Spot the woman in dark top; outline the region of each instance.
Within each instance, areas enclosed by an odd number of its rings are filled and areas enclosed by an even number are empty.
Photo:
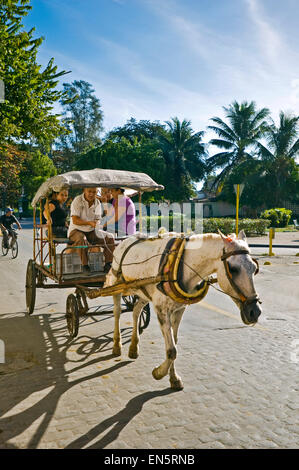
[[[53,236],[60,238],[67,238],[67,226],[66,219],[68,214],[66,209],[65,209],[64,205],[68,198],[68,190],[64,189],[57,193],[56,194],[56,199],[52,198],[49,202],[49,215],[48,217],[45,209],[43,214],[48,224],[51,223],[52,225],[52,230]]]

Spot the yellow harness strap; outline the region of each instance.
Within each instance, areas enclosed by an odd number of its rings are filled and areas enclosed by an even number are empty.
[[[204,281],[200,284],[200,288],[194,293],[190,293],[186,292],[182,289],[180,285],[177,277],[180,264],[184,251],[186,242],[186,238],[177,238],[173,244],[168,255],[167,261],[162,271],[163,274],[167,276],[167,280],[163,282],[162,287],[165,294],[175,301],[179,303],[186,304],[191,304],[196,303],[203,299],[207,293],[209,288],[209,284],[208,281]]]

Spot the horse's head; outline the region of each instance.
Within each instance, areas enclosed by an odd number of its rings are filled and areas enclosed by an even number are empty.
[[[218,282],[222,290],[231,296],[231,297],[238,306],[240,310],[242,321],[247,325],[256,323],[262,311],[259,305],[260,301],[254,286],[254,276],[258,271],[258,262],[251,257],[249,248],[246,239],[245,233],[241,231],[238,237],[234,234],[226,236],[219,232],[223,242],[223,255],[221,259],[221,263],[217,272],[217,276]]]

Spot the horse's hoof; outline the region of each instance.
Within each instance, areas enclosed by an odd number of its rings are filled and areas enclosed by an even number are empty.
[[[179,380],[175,380],[170,382],[171,388],[174,390],[178,391],[183,390],[184,386],[180,378]]]
[[[112,352],[114,356],[121,356],[121,347],[116,346],[114,347],[113,348]]]
[[[157,367],[153,369],[152,374],[155,380],[159,380],[163,378],[165,376],[161,375],[161,373],[159,371],[159,367]]]
[[[137,359],[139,355],[138,350],[139,349],[129,349],[128,356],[131,359]]]

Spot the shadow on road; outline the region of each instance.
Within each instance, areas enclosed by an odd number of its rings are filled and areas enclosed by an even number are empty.
[[[133,418],[141,412],[143,406],[146,402],[155,398],[171,394],[172,393],[177,393],[172,389],[167,387],[167,389],[159,391],[146,392],[130,400],[127,404],[125,408],[113,416],[105,420],[97,425],[87,433],[69,444],[66,448],[73,449],[83,448],[100,435],[106,431],[109,431],[105,435],[96,442],[88,447],[88,449],[102,449],[118,438],[119,435],[124,428]],[[114,425],[112,429],[108,430],[112,425]]]
[[[113,336],[113,331],[94,338],[82,335],[71,341],[66,334],[65,316],[44,314],[30,317],[13,317],[1,319],[1,337],[4,341],[6,348],[5,354],[6,364],[0,364],[0,417],[0,448],[13,448],[14,444],[9,441],[26,432],[30,426],[34,425],[36,429],[30,433],[31,437],[30,441],[24,437],[26,448],[37,448],[54,415],[59,401],[64,393],[80,383],[109,374],[131,363],[133,361],[122,361],[94,373],[86,370],[86,376],[83,370],[94,364],[101,364],[113,358],[112,352]],[[36,402],[32,407],[21,403],[27,399],[36,393]],[[70,351],[77,346],[75,359],[69,359],[73,356]],[[78,371],[82,372],[84,376],[78,378]],[[124,331],[125,339],[129,331]],[[71,380],[74,373],[77,378]],[[98,353],[96,358],[91,356]]]

